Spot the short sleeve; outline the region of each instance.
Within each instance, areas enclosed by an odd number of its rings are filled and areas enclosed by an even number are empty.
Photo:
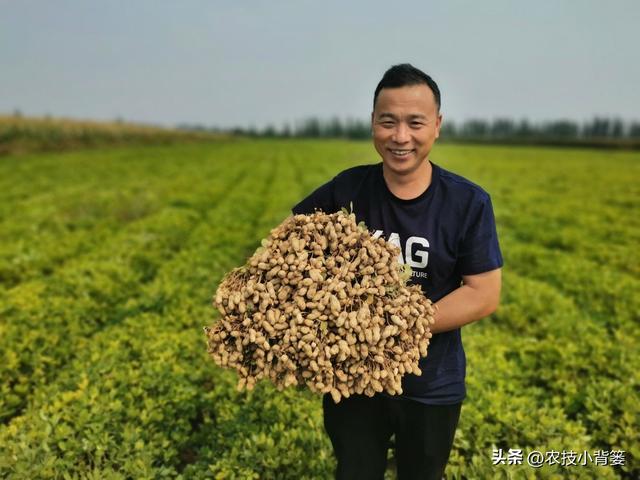
[[[470,209],[471,213],[463,231],[458,256],[457,268],[461,275],[473,275],[493,270],[502,267],[503,261],[498,239],[494,214],[490,196],[485,194],[475,202],[475,207]]]
[[[329,213],[334,213],[335,209],[334,192],[334,187],[335,179],[333,179],[319,187],[295,206],[292,209],[293,214],[312,214],[316,209],[320,209],[324,212]]]

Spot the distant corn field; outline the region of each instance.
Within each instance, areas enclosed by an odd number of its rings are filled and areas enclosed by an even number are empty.
[[[102,122],[43,117],[41,118],[0,115],[0,155],[38,151],[56,151],[105,145],[152,144],[160,144],[173,143],[177,141],[219,139],[224,135],[207,132],[196,132],[145,125],[121,122]]]

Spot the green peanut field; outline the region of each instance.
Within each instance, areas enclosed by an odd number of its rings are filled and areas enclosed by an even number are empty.
[[[346,167],[380,161],[370,143],[339,141],[222,139],[208,142],[142,146],[121,146],[53,153],[32,153],[0,157],[0,477],[20,479],[201,479],[330,479],[335,466],[330,443],[323,429],[321,399],[307,391],[292,388],[281,392],[264,382],[251,392],[236,392],[236,374],[216,367],[207,355],[203,327],[217,321],[210,299],[224,274],[244,262],[274,226],[281,222],[300,199]],[[431,160],[483,186],[492,196],[504,260],[502,302],[496,314],[463,328],[468,390],[447,472],[448,479],[640,478],[640,248],[640,152],[442,144],[433,149]],[[495,461],[499,450],[523,450],[523,462]],[[536,450],[550,457],[540,469],[527,464],[527,454]],[[582,455],[575,465],[563,464],[558,456]],[[387,478],[395,478],[392,449]]]

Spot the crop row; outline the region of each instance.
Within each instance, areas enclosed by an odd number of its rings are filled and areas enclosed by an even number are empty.
[[[7,348],[3,349],[0,370],[2,396],[0,402],[0,416],[6,418],[15,415],[25,404],[34,386],[47,382],[60,366],[84,346],[88,335],[107,324],[117,322],[128,314],[131,304],[144,284],[152,281],[161,265],[178,252],[196,224],[202,220],[201,213],[191,208],[174,207],[166,208],[140,221],[128,225],[86,254],[72,259],[51,275],[20,284],[4,293],[0,305],[3,322],[0,327]],[[213,208],[234,186],[242,164],[228,167],[228,177],[214,177],[203,192]]]
[[[64,170],[70,173],[57,179],[64,187],[51,188],[18,202],[8,202],[10,211],[0,225],[2,245],[0,249],[0,282],[6,288],[28,279],[50,274],[68,259],[84,254],[97,245],[107,241],[122,227],[139,220],[169,206],[205,211],[211,199],[207,193],[208,185],[202,183],[192,189],[194,175],[208,175],[214,183],[218,175],[215,162],[202,162],[208,150],[192,148],[171,149],[171,158],[158,158],[157,151],[140,151],[133,163],[128,153],[92,156],[93,163],[75,162]],[[27,178],[40,179],[39,165],[13,175],[24,180],[19,184],[28,183]],[[53,164],[55,156],[44,156]],[[225,152],[222,148],[218,155],[224,159]],[[64,162],[68,155],[64,155],[59,161]],[[181,160],[185,155],[188,161]],[[135,167],[126,167],[132,163]]]

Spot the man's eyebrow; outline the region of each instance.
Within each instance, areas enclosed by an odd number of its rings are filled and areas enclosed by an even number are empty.
[[[393,114],[388,112],[383,112],[378,115],[379,120],[380,119],[387,117],[388,117],[395,120],[398,118]],[[409,114],[407,117],[410,119],[427,119],[426,115],[421,114],[417,113],[415,114]]]

